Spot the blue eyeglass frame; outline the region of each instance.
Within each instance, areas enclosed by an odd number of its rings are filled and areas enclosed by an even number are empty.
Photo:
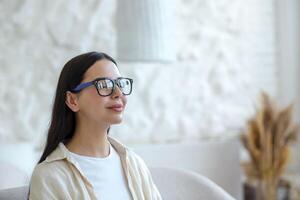
[[[122,77],[118,77],[118,78],[113,80],[113,79],[106,77],[99,77],[101,78],[96,78],[95,80],[88,82],[82,83],[78,85],[73,89],[71,91],[75,93],[77,93],[84,89],[85,88],[89,87],[93,85],[95,86],[97,91],[99,95],[104,97],[106,96],[110,96],[114,91],[117,84],[118,88],[119,86],[117,82],[117,81],[121,79],[125,79],[129,80],[131,85],[130,92],[127,94],[126,94],[120,89],[123,95],[130,95],[132,91],[133,79],[129,78]],[[104,95],[100,94],[100,93],[97,86],[97,82],[101,80],[108,80],[112,81],[113,85],[113,89],[112,89],[110,94],[106,95]]]

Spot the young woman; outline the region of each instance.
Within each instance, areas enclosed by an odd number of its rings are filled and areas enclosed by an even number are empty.
[[[131,94],[133,79],[122,77],[113,58],[104,53],[90,52],[75,57],[66,63],[62,70],[58,83],[53,108],[51,121],[46,144],[44,151],[32,174],[30,186],[29,198],[33,199],[86,200],[84,199],[115,200],[159,200],[161,197],[152,179],[148,168],[140,157],[122,144],[108,135],[111,125],[121,123],[127,100],[126,96]]]

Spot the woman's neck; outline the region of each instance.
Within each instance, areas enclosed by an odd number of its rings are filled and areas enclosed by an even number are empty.
[[[66,145],[66,146],[70,152],[76,153],[80,155],[95,157],[105,157],[109,155],[109,142],[107,136],[107,130],[109,126],[101,126],[89,123],[78,123],[75,129],[73,137],[70,140]]]

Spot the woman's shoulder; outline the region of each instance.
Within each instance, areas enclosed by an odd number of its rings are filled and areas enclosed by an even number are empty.
[[[43,160],[43,161],[36,165],[36,166],[33,171],[33,174],[36,175],[47,175],[48,173],[52,175],[54,175],[58,173],[65,173],[66,170],[67,172],[69,168],[67,162],[66,163],[67,155],[64,145],[60,144]]]
[[[41,177],[46,178],[64,175],[67,170],[65,162],[62,161],[64,160],[56,160],[58,161],[48,162],[44,161],[36,165],[34,169],[32,174],[32,178],[36,178]]]
[[[127,157],[129,162],[131,166],[138,168],[142,170],[148,171],[148,168],[145,162],[141,156],[136,153],[133,149],[129,148],[127,150]]]
[[[57,197],[57,199],[71,199],[64,196],[69,194],[67,193],[75,190],[67,184],[72,177],[70,170],[68,170],[67,164],[62,160],[58,160],[50,162],[44,161],[36,165],[31,176],[30,185],[30,199],[48,199],[50,196]]]

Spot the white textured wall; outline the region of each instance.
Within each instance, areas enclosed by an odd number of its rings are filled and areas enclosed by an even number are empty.
[[[134,78],[134,93],[129,99],[128,107],[123,124],[114,127],[111,132],[127,143],[186,140],[197,138],[220,137],[235,136],[244,125],[245,119],[253,113],[254,103],[260,89],[264,89],[273,95],[277,96],[277,74],[274,13],[274,0],[175,0],[175,31],[173,35],[176,48],[176,62],[170,63],[118,63],[124,75]],[[116,29],[114,25],[116,1],[80,0],[49,0],[45,1],[35,0],[2,0],[0,6],[0,59],[1,65],[0,82],[0,140],[25,140],[40,143],[44,138],[49,121],[52,101],[60,70],[67,60],[80,53],[92,50],[104,51],[114,56],[116,55]]]

